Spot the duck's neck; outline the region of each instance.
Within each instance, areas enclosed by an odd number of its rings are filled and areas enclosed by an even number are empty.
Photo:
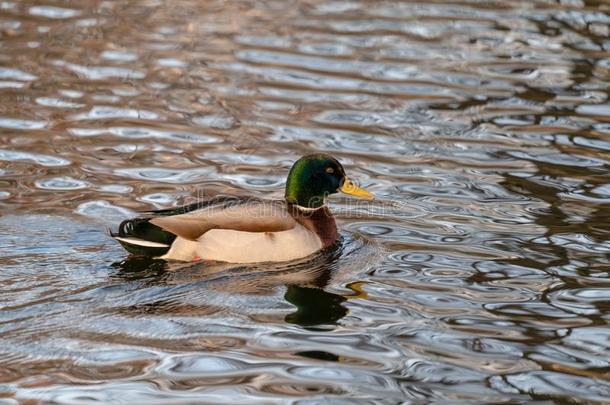
[[[301,224],[317,235],[322,242],[323,248],[331,247],[338,239],[338,233],[335,220],[332,214],[326,205],[316,208],[303,207],[289,203],[289,211],[294,218]]]

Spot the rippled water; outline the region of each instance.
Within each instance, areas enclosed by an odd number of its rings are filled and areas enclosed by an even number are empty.
[[[329,402],[438,403],[607,402],[610,397],[610,100],[610,4],[598,0],[534,1],[296,1],[22,0],[0,2],[0,337],[0,403],[297,403]],[[337,250],[294,264],[206,267],[131,259],[104,231],[138,210],[173,206],[218,193],[248,193],[266,197],[281,196],[287,170],[297,157],[311,151],[326,151],[339,157],[352,175],[379,197],[372,205],[354,205],[337,197],[331,205],[340,222],[343,243]]]

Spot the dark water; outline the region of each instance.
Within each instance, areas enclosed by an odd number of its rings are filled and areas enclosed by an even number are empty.
[[[610,27],[610,4],[604,1],[295,1],[36,1],[0,1],[0,403],[149,403],[428,403],[610,403]],[[105,235],[105,229],[138,210],[175,206],[199,196],[246,191],[264,197],[281,196],[287,170],[296,158],[310,151],[325,151],[339,157],[352,175],[379,197],[372,205],[354,205],[347,199],[335,198],[331,205],[339,220],[344,243],[338,250],[300,262],[274,265],[203,267],[127,259],[123,250]]]

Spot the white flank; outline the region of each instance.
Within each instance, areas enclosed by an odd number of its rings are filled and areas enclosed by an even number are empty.
[[[168,252],[164,255],[159,258],[164,259],[173,260],[188,261],[193,261],[198,257],[197,252],[199,244],[199,241],[192,241],[178,236],[174,241],[171,246]]]
[[[191,241],[177,237],[169,251],[160,258],[186,261],[190,261],[199,259],[238,263],[275,262],[292,260],[305,257],[321,249],[322,243],[318,236],[298,223],[293,229],[277,232],[249,232],[220,229],[214,229],[207,232],[196,241]]]

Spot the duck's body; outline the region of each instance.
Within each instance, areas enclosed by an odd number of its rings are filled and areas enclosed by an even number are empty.
[[[185,261],[208,260],[238,263],[270,262],[287,261],[302,258],[329,247],[336,243],[338,236],[335,220],[324,202],[326,195],[339,190],[368,198],[371,194],[353,185],[346,177],[342,167],[336,160],[325,155],[314,155],[303,158],[292,167],[287,186],[286,199],[282,201],[240,198],[236,197],[220,197],[176,209],[146,212],[144,216],[125,221],[119,227],[119,231],[111,235],[121,243],[126,250],[133,254],[157,257],[164,259]],[[311,169],[312,161],[323,169],[323,174]],[[295,175],[300,179],[299,183],[290,182]],[[304,191],[301,183],[306,183],[310,186]],[[298,165],[304,159],[308,164]]]
[[[169,251],[160,258],[187,261],[201,259],[237,263],[276,262],[293,260],[308,256],[320,250],[324,247],[317,235],[301,225],[297,223],[294,228],[289,230],[276,232],[249,232],[219,229],[209,231],[196,241],[191,241],[178,237]]]

